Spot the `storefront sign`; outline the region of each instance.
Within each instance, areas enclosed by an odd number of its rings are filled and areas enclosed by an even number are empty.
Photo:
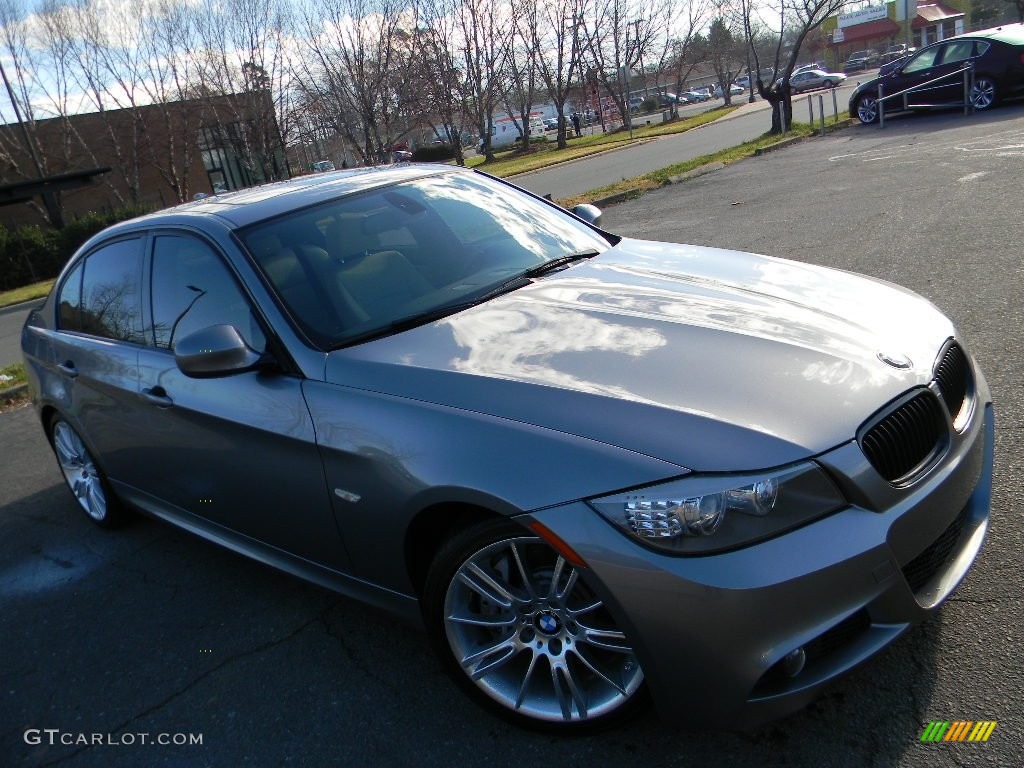
[[[888,18],[887,5],[882,5],[865,8],[838,16],[838,27],[841,29],[873,21]]]

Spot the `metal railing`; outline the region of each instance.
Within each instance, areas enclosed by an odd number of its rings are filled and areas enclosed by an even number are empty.
[[[885,121],[885,101],[899,97],[904,97],[903,110],[908,109],[907,94],[921,90],[934,84],[961,75],[963,76],[963,106],[965,116],[973,112],[973,103],[970,97],[974,87],[974,61],[969,59],[962,68],[952,72],[889,95],[885,95],[883,84],[879,82],[876,103],[878,111],[879,127],[884,129]]]
[[[817,94],[818,97],[819,135],[824,135],[826,131],[824,95],[824,91]],[[832,96],[833,114],[833,121],[838,120],[838,105],[835,85],[824,90],[830,91]],[[807,100],[810,124],[814,129],[815,119],[813,100],[814,94],[807,94]],[[785,123],[784,101],[780,101],[778,105],[782,134],[785,135],[789,126]],[[791,103],[796,100],[792,98]]]

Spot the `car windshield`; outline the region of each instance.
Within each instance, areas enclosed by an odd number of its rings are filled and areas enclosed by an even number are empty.
[[[590,227],[566,213],[481,174],[443,173],[350,195],[248,227],[240,233],[241,239],[295,322],[313,344],[323,349],[337,348],[398,331],[441,317],[529,283],[527,274],[550,262],[573,254],[592,255],[609,248],[609,241]]]

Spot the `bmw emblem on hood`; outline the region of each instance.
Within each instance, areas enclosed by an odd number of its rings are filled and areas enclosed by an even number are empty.
[[[877,354],[878,359],[888,365],[898,369],[909,369],[912,365],[912,361],[905,355],[898,353],[888,353],[880,350]]]

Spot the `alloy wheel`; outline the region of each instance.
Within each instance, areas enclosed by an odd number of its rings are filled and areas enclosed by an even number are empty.
[[[72,427],[63,420],[58,420],[53,429],[53,444],[61,470],[68,485],[82,509],[96,522],[106,521],[108,508],[101,477],[94,461],[84,443]]]
[[[992,106],[995,101],[996,93],[995,83],[990,79],[986,77],[979,77],[975,81],[970,94],[971,103],[974,109],[979,110],[985,110]]]
[[[878,104],[876,98],[870,95],[862,95],[858,103],[857,112],[858,119],[863,123],[868,124],[875,122],[878,118]]]
[[[644,676],[625,634],[617,627],[602,602],[580,577],[579,570],[537,537],[507,538],[482,547],[466,558],[451,578],[444,601],[444,631],[457,664],[478,688],[505,709],[533,720],[552,722],[580,722],[607,715],[623,706],[637,693]]]

